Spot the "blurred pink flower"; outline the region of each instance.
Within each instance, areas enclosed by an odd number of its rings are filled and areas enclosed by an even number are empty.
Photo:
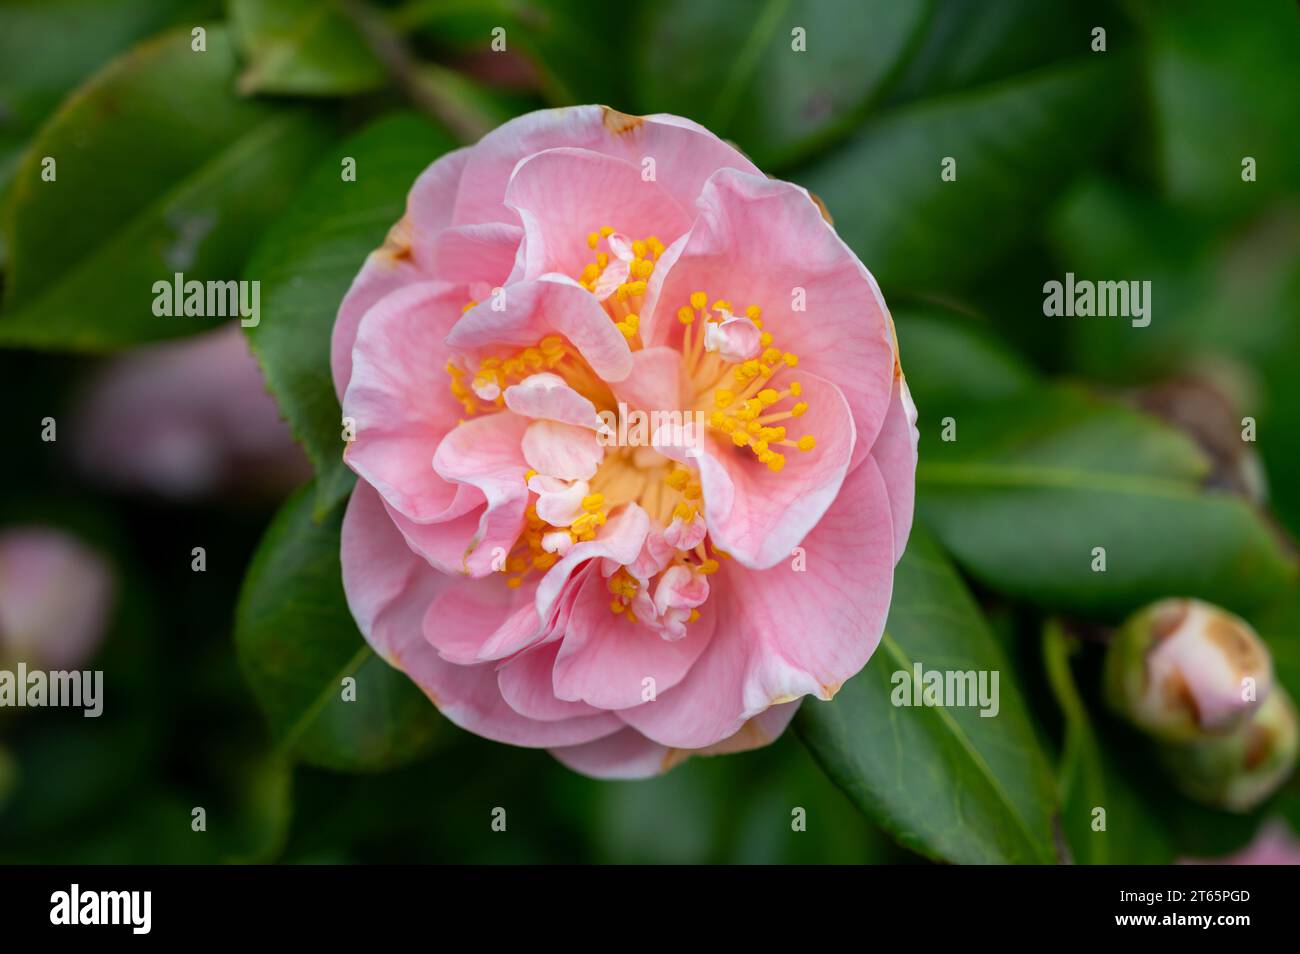
[[[74,454],[81,469],[94,480],[124,490],[145,492],[183,501],[227,491],[236,494],[283,493],[307,479],[311,470],[266,388],[259,368],[238,325],[234,324],[181,341],[144,348],[112,362],[91,386],[80,404],[74,426]]]
[[[24,526],[0,530],[0,664],[9,665],[24,661],[29,667],[59,670],[80,668],[92,657],[104,634],[112,604],[113,579],[105,561],[94,551],[66,533],[48,527]]]
[[[1294,836],[1286,822],[1279,818],[1274,818],[1261,825],[1251,843],[1234,854],[1217,859],[1206,860],[1190,858],[1179,859],[1178,864],[1199,865],[1205,864],[1220,865],[1300,865],[1300,840]]]
[[[362,269],[340,308],[332,340],[335,386],[358,431],[344,458],[360,478],[342,528],[343,579],[352,611],[376,652],[414,679],[453,722],[491,739],[549,749],[565,764],[594,776],[654,775],[690,752],[734,751],[766,744],[782,732],[805,694],[827,699],[865,664],[879,641],[912,517],[917,432],[889,315],[875,282],[803,189],[765,177],[738,151],[689,120],[667,115],[636,118],[593,106],[530,113],[434,163],[416,180],[403,218]],[[637,430],[633,417],[647,412],[669,412]]]

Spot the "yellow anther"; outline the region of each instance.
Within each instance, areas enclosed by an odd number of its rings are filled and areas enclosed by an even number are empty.
[[[655,258],[659,257],[666,248],[657,237],[652,235],[647,238],[646,241],[650,248]]]
[[[648,260],[639,260],[632,263],[630,271],[633,276],[638,279],[648,279],[654,270],[654,263]]]
[[[545,337],[540,341],[539,346],[540,350],[545,354],[549,356],[564,351],[564,343],[562,338],[553,335]]]
[[[585,513],[572,522],[571,527],[572,532],[580,536],[590,533],[594,533],[595,528],[599,525],[599,519],[597,513]]]
[[[806,413],[808,406],[806,402],[799,402],[792,408],[790,413],[795,417],[799,417]]]
[[[525,473],[524,478],[525,482],[529,481],[533,477],[539,475],[537,470],[529,468]]]
[[[706,293],[702,291],[696,291],[690,297],[690,303],[692,307],[698,310],[702,310],[706,307],[708,299]]]
[[[679,310],[677,314],[679,321],[684,325],[688,325],[694,322],[696,316],[694,311],[688,306],[682,306]]]
[[[696,609],[692,609],[688,617],[687,623],[693,623],[699,620],[701,613]]]
[[[462,308],[462,313],[468,312],[470,309],[474,308],[478,303],[474,300],[469,300]]]
[[[599,278],[600,274],[600,270],[597,265],[593,263],[589,263],[584,269],[580,276],[580,282],[592,282]]]
[[[758,440],[752,440],[750,445],[756,454],[761,455],[768,450],[768,442],[759,438]]]
[[[602,271],[608,264],[609,259],[607,253],[602,252],[597,254],[596,264]]]
[[[609,605],[610,611],[616,615],[621,614],[626,607],[620,599],[614,599]]]
[[[689,500],[699,500],[702,496],[702,488],[700,484],[696,483],[692,483],[687,486],[683,492],[685,497]]]
[[[730,406],[735,399],[735,393],[727,389],[720,388],[715,391],[714,396],[715,405],[720,408],[724,409]]]
[[[778,349],[772,348],[767,348],[761,355],[762,361],[767,364],[772,364],[781,359],[781,353]]]
[[[695,512],[691,505],[682,500],[674,508],[673,515],[685,522],[690,521],[694,516]]]
[[[522,577],[515,576],[507,579],[507,586],[512,589],[519,588],[523,583]]]
[[[582,498],[581,505],[582,509],[589,512],[594,512],[600,510],[605,501],[604,495],[600,493],[594,493]]]
[[[741,429],[737,429],[731,432],[731,435],[733,442],[736,446],[744,446],[749,443],[749,436],[747,432]]]
[[[587,243],[589,248],[595,249],[599,241],[600,237],[598,233],[593,231],[587,235]]]
[[[758,391],[757,397],[763,407],[768,407],[777,402],[781,398],[776,390],[769,388]]]
[[[614,233],[613,227],[605,226],[600,228],[599,232],[602,237],[607,237]]]
[[[686,487],[690,479],[690,471],[678,468],[670,472],[665,478],[665,482],[674,489],[681,490]]]
[[[554,565],[559,559],[559,554],[551,552],[542,552],[533,556],[533,567],[540,570],[544,570]]]
[[[771,333],[765,331],[760,334],[760,345],[765,348],[770,347],[774,339]]]
[[[814,448],[816,443],[813,435],[804,435],[797,440],[796,445],[801,452],[809,452]]]
[[[647,245],[645,241],[637,239],[632,242],[632,248],[634,256],[638,259],[641,259],[645,257],[647,250]]]
[[[795,381],[790,384],[789,389],[791,395],[797,397],[802,395],[802,386],[800,382]]]
[[[717,572],[720,566],[719,562],[714,559],[706,559],[700,564],[698,568],[701,573],[708,574],[712,574]]]
[[[732,312],[732,307],[729,301],[722,299],[714,300],[711,310],[714,311],[725,310],[729,312]]]
[[[785,457],[778,453],[773,453],[770,459],[766,461],[766,464],[771,471],[778,473],[782,470],[785,464]]]
[[[746,308],[745,315],[752,320],[757,320],[761,318],[762,311],[760,307],[756,305],[750,305]]]
[[[709,420],[710,426],[716,429],[724,429],[726,420],[728,420],[727,416],[720,410],[712,412]]]
[[[784,361],[788,367],[795,367],[798,363],[798,356],[787,351],[783,356]]]

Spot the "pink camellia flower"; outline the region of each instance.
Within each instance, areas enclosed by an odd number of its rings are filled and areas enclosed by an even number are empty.
[[[60,670],[80,668],[90,659],[102,640],[111,613],[114,586],[112,573],[104,559],[83,543],[59,529],[34,525],[7,528],[0,532],[0,668],[23,662],[30,667]]]
[[[529,114],[438,160],[414,183],[404,217],[365,264],[340,308],[332,339],[333,374],[344,412],[357,429],[344,458],[360,478],[343,524],[342,571],[350,608],[375,651],[411,677],[451,721],[492,740],[550,749],[565,765],[597,777],[639,777],[661,772],[687,754],[737,751],[766,744],[782,732],[805,694],[827,699],[864,665],[879,641],[912,516],[917,432],[887,309],[875,282],[804,189],[765,177],[737,150],[688,120],[666,115],[637,118],[592,105]]]

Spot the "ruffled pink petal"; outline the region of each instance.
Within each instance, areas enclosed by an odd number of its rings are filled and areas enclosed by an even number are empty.
[[[551,642],[520,654],[502,665],[498,673],[499,687],[506,702],[516,711],[529,718],[547,721],[600,714],[600,710],[583,702],[558,698],[554,690],[552,674],[560,647],[560,642]]]
[[[478,357],[499,356],[506,351],[534,346],[546,336],[557,334],[567,339],[604,381],[621,381],[632,370],[631,353],[625,338],[593,296],[574,281],[557,275],[514,284],[503,290],[503,294],[465,312],[446,338],[448,347]]]
[[[530,375],[520,383],[507,387],[504,392],[505,405],[513,412],[531,418],[542,419],[590,428],[598,428],[601,423],[593,403],[570,386],[558,375],[548,372]]]
[[[417,522],[442,518],[455,499],[456,489],[434,475],[431,463],[435,449],[464,412],[450,392],[444,367],[448,354],[443,341],[459,309],[443,283],[418,283],[388,295],[366,313],[354,345],[351,383],[343,399],[343,414],[356,422],[356,440],[345,445],[344,457],[349,466],[380,492],[393,507]]]
[[[568,768],[593,778],[614,780],[646,778],[661,774],[675,763],[672,750],[651,741],[632,728],[626,728],[601,739],[581,745],[549,749],[550,754]]]
[[[488,223],[479,225],[465,225],[445,229],[432,241],[432,264],[430,271],[440,279],[470,289],[469,297],[482,300],[488,297],[492,288],[504,286],[512,275],[523,238],[523,228],[503,223]]]
[[[774,705],[745,722],[737,732],[719,742],[701,749],[689,751],[693,755],[716,755],[733,754],[763,747],[776,740],[785,731],[802,703],[802,699],[791,702]]]
[[[596,472],[604,456],[604,449],[593,429],[551,420],[535,420],[528,423],[522,438],[522,453],[529,467],[544,475],[568,481],[589,480]]]
[[[860,444],[855,451],[853,466],[865,457],[880,428],[892,396],[895,356],[888,312],[873,277],[833,230],[804,190],[788,183],[726,169],[712,177],[699,197],[697,217],[686,240],[666,250],[650,279],[641,321],[642,340],[651,345],[680,343],[683,332],[675,314],[694,291],[706,291],[711,300],[726,299],[740,312],[753,303],[762,309],[763,330],[774,334],[773,346],[799,355],[799,367],[833,382],[843,391],[853,415]],[[794,311],[799,288],[803,293],[805,310]]]
[[[676,748],[699,749],[719,742],[739,731],[745,722],[770,708],[812,693],[825,700],[863,667],[880,641],[890,600],[893,568],[893,533],[883,481],[873,460],[867,460],[847,477],[840,496],[802,545],[807,568],[800,572],[791,561],[764,571],[751,571],[733,561],[723,561],[711,599],[720,621],[709,646],[679,685],[661,694],[657,702],[620,711],[621,718],[656,742]]]
[[[793,447],[773,446],[787,458],[784,469],[775,474],[746,448],[735,448],[726,437],[712,439],[698,461],[705,502],[705,516],[714,544],[744,565],[762,570],[789,558],[791,551],[817,523],[836,497],[848,468],[854,442],[853,422],[844,397],[836,387],[815,375],[779,371],[771,386],[780,391],[796,378],[804,389],[799,399],[810,406],[804,416],[780,422],[787,427],[790,440],[809,433],[816,437],[816,447],[806,454]]]
[[[483,505],[472,533],[464,535],[465,521],[431,523],[422,528],[424,535],[446,539],[449,535],[461,548],[462,555],[457,572],[475,576],[487,575],[499,567],[501,558],[511,550],[523,527],[528,495],[523,476],[528,469],[521,450],[521,441],[529,420],[504,412],[469,419],[452,430],[438,446],[431,466],[438,476],[450,483],[474,488],[481,495]],[[405,536],[412,545],[424,552],[424,537],[412,537],[409,533]]]
[[[499,573],[484,578],[458,581],[443,590],[431,603],[422,623],[423,634],[444,659],[459,665],[470,665],[505,658],[530,646],[543,636],[543,628],[535,609],[535,581],[513,589],[507,587],[503,575]]]
[[[606,559],[625,565],[633,563],[641,553],[650,529],[650,518],[638,504],[629,504],[612,514],[593,540],[576,543],[564,557],[548,570],[537,589],[537,609],[539,617],[545,619],[551,618],[564,589],[577,568],[586,561]]]
[[[605,714],[548,722],[526,719],[505,703],[498,687],[495,663],[461,667],[443,660],[423,636],[422,624],[429,605],[451,579],[429,568],[409,549],[384,512],[380,497],[362,480],[354,491],[343,522],[341,548],[344,587],[350,608],[362,632],[376,653],[395,667],[405,672],[452,722],[469,731],[497,741],[532,747],[578,745],[618,731],[621,725],[615,715]]]
[[[882,428],[871,450],[871,455],[880,469],[888,494],[893,522],[895,559],[901,559],[909,536],[913,518],[919,434],[916,426],[918,413],[901,371],[897,378],[897,386]]]
[[[336,394],[341,402],[349,384],[352,371],[352,350],[360,323],[366,312],[384,296],[406,285],[436,276],[432,266],[434,239],[450,222],[456,194],[469,150],[459,149],[440,157],[418,177],[408,197],[406,214],[390,231],[384,245],[369,255],[342,302],[331,334],[331,368]]]
[[[656,696],[677,684],[708,645],[714,626],[714,614],[703,611],[700,619],[687,626],[684,638],[668,641],[641,622],[634,623],[609,609],[610,597],[603,576],[589,573],[584,581],[557,656],[554,671],[554,691],[557,698],[583,701],[602,709],[621,709],[642,704],[648,678]]]
[[[655,181],[645,181],[639,166],[625,160],[585,149],[555,148],[528,156],[515,169],[506,192],[505,204],[517,212],[526,234],[524,278],[534,278],[551,271],[577,277],[596,254],[587,244],[588,233],[609,225],[616,233],[639,237],[655,236],[665,243],[674,241],[690,227],[689,213]]]
[[[653,158],[655,179],[682,208],[689,210],[709,176],[724,166],[757,174],[757,168],[737,150],[697,124],[676,116],[660,115],[629,117],[605,107],[591,105],[536,111],[509,121],[491,132],[472,148],[455,206],[453,220],[456,224],[495,221],[518,223],[517,215],[502,202],[512,174],[521,159],[545,150],[564,147],[590,150],[627,161],[640,170],[644,159]]]

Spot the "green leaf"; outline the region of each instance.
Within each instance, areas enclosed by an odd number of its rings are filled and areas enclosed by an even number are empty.
[[[1036,227],[1046,207],[1077,172],[1091,164],[1123,120],[1128,99],[1122,95],[1126,73],[1121,57],[1108,53],[1105,63],[1066,64],[937,99],[889,110],[864,125],[848,143],[795,177],[825,202],[839,232],[891,295],[899,287],[945,290],[967,283]],[[944,181],[940,174],[946,157],[956,161],[954,181]]]
[[[158,4],[157,0],[118,0],[110,5],[98,0],[11,0],[0,6],[0,62],[7,66],[0,80],[0,198],[4,195],[23,152],[36,129],[70,90],[119,52],[153,32],[188,16],[193,23],[202,19],[201,12],[215,4],[196,0],[174,0]]]
[[[353,23],[340,10],[338,0],[228,0],[232,35],[244,58],[245,67],[239,78],[239,90],[246,93],[324,96],[353,94],[378,88],[386,82],[385,70]]]
[[[930,16],[931,4],[922,0],[862,0],[848,5],[830,0],[767,0],[759,5],[746,0],[700,3],[693,0],[664,0],[648,5],[647,23],[640,38],[637,75],[638,99],[644,108],[692,117],[719,135],[732,139],[763,168],[775,168],[805,156],[847,132],[881,94],[904,61]],[[801,29],[805,49],[797,50],[795,31]]]
[[[316,114],[238,99],[233,92],[234,57],[223,29],[207,29],[206,52],[193,51],[188,30],[151,40],[114,61],[71,97],[43,128],[16,174],[6,227],[11,261],[0,342],[33,347],[101,350],[196,332],[230,319],[155,316],[153,286],[181,271],[187,280],[234,280],[254,239],[285,204],[306,165],[328,138],[330,126]],[[56,181],[42,181],[43,156],[57,160]]]
[[[1291,0],[1246,0],[1229,6],[1212,0],[1145,0],[1137,6],[1149,38],[1148,65],[1156,144],[1169,193],[1185,203],[1234,213],[1282,192],[1295,192],[1300,181],[1300,152],[1295,145],[1295,118],[1300,115],[1300,86],[1294,79],[1300,56],[1300,16]],[[1254,157],[1257,165],[1255,182],[1242,181],[1243,158]]]
[[[932,421],[954,413],[966,404],[1008,397],[1036,385],[1037,377],[1024,361],[973,320],[936,305],[906,305],[893,310],[903,368],[914,401]]]
[[[1097,0],[1056,0],[1051,4],[1035,0],[1000,0],[992,4],[979,0],[945,0],[938,4],[921,43],[887,98],[889,103],[925,98],[991,82],[1091,52],[1092,27],[1105,26],[1109,53],[1123,25]]]
[[[330,151],[310,177],[296,202],[266,234],[245,269],[245,278],[262,282],[262,321],[247,332],[270,388],[299,441],[304,445],[317,472],[317,514],[329,509],[350,490],[354,477],[343,465],[341,412],[330,372],[330,337],[338,306],[369,252],[381,244],[388,229],[404,215],[406,194],[422,169],[453,145],[449,136],[419,117],[403,114],[385,118]],[[344,157],[356,160],[356,181],[344,181],[341,174]]]
[[[896,570],[893,599],[885,636],[865,670],[848,682],[830,704],[806,700],[796,719],[796,729],[834,781],[864,810],[908,847],[934,859],[962,863],[1050,863],[1055,860],[1052,831],[1055,795],[1047,762],[1040,749],[1019,689],[1009,678],[1011,668],[972,597],[937,544],[917,527]],[[895,672],[911,675],[916,662],[927,670],[999,672],[997,716],[983,718],[978,707],[904,707],[893,704]]]
[[[1094,729],[1087,710],[1077,688],[1070,664],[1072,646],[1058,623],[1050,622],[1043,635],[1043,654],[1048,680],[1064,718],[1064,739],[1060,760],[1058,781],[1062,804],[1060,824],[1076,862],[1086,864],[1168,864],[1172,856],[1172,845],[1163,820],[1141,796],[1124,771],[1109,756]]]
[[[318,522],[313,516],[313,487],[308,484],[287,501],[268,529],[248,569],[236,613],[236,647],[242,669],[269,720],[275,742],[284,753],[316,766],[348,771],[378,770],[405,763],[427,752],[442,726],[434,706],[406,677],[375,655],[358,631],[344,598],[339,558],[342,506]],[[343,679],[355,678],[355,702],[343,699]]]
[[[1268,524],[1242,499],[1202,487],[1209,464],[1191,440],[1143,415],[1063,387],[974,407],[957,417],[955,441],[943,441],[938,422],[923,419],[918,484],[918,513],[960,563],[978,580],[1009,595],[1062,611],[1114,617],[1168,595],[1194,596],[1242,610],[1271,598],[1296,575]],[[1105,547],[1105,571],[1094,571],[1095,547]]]

